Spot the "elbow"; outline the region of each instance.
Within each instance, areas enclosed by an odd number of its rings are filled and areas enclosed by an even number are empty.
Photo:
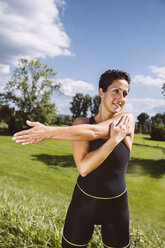
[[[86,177],[87,173],[83,172],[80,173],[81,177]]]
[[[105,126],[98,124],[92,125],[93,127],[92,126],[93,130],[93,140],[100,139],[109,139],[109,126],[105,127]]]
[[[87,176],[88,173],[86,169],[84,168],[82,167],[84,166],[79,166],[78,173],[79,171],[80,176],[84,177]]]
[[[84,170],[80,171],[79,170],[79,174],[83,177],[86,177],[88,173]]]
[[[92,140],[95,140],[101,138],[101,130],[99,126],[100,125],[94,124],[96,125],[92,125],[91,129],[92,127]]]

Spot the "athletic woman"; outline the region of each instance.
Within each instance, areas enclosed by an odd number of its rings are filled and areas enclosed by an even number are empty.
[[[101,230],[104,247],[109,247],[120,248],[129,247],[129,211],[127,197],[127,192],[125,176],[133,139],[135,121],[131,113],[119,113],[123,108],[125,104],[129,90],[130,78],[126,72],[115,70],[109,70],[101,75],[99,83],[99,93],[101,100],[101,104],[99,112],[95,117],[87,118],[77,118],[74,122],[72,127],[47,127],[41,124],[27,121],[27,124],[34,128],[15,134],[13,139],[25,145],[39,142],[47,138],[66,139],[72,140],[73,152],[74,158],[79,174],[70,205],[69,206],[65,221],[62,243],[62,248],[81,247],[87,247],[93,233],[94,225],[98,224],[101,225]]]

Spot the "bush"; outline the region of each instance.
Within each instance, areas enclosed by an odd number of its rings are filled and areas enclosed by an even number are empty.
[[[155,140],[161,141],[165,141],[165,125],[163,124],[154,124],[156,125],[152,125],[151,132],[150,134],[152,139]]]
[[[20,113],[16,114],[10,118],[10,120],[8,122],[8,129],[10,133],[11,134],[13,135],[14,133],[22,130],[23,129],[27,129],[27,124],[26,126],[25,120],[28,118],[26,118],[20,114],[18,114]]]
[[[65,121],[64,117],[60,116],[58,116],[57,119],[56,124],[59,125],[63,125]]]
[[[72,116],[68,115],[66,116],[65,117],[65,124],[68,125],[72,125]]]
[[[7,129],[8,128],[8,124],[3,121],[1,121],[0,124],[0,128],[3,129]]]

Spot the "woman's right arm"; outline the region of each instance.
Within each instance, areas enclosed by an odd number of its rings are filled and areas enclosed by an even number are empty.
[[[46,126],[38,122],[33,122],[27,121],[28,126],[33,127],[30,129],[26,130],[16,133],[13,138],[17,143],[21,143],[24,145],[30,144],[37,143],[45,139],[53,138],[57,139],[74,140],[81,140],[88,141],[98,139],[108,139],[109,137],[109,128],[110,124],[114,121],[119,121],[121,117],[126,115],[131,120],[135,119],[134,118],[132,114],[127,112],[125,113],[121,113],[115,116],[110,119],[95,125],[85,124],[78,125],[66,127],[52,127]],[[130,128],[130,132],[131,134],[131,130]]]
[[[74,141],[72,142],[72,146],[74,158],[79,174],[84,177],[92,171],[96,169],[98,166],[102,164],[102,163],[114,149],[118,143],[119,144],[123,139],[127,135],[128,131],[129,120],[127,116],[125,116],[115,125],[114,121],[110,127],[109,131],[110,135],[110,137],[102,146],[95,150],[91,152],[89,152],[89,142],[87,141]],[[74,125],[78,125],[86,122],[82,119],[79,119],[74,122]]]

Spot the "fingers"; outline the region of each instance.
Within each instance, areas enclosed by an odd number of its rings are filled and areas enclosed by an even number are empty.
[[[126,114],[123,124],[127,127],[129,123],[129,119],[127,115]]]
[[[128,123],[129,119],[127,115],[125,115],[121,117],[116,125],[116,126],[121,125],[126,125]]]
[[[126,134],[130,134],[132,132],[132,128],[130,120],[128,115],[124,115],[126,116],[123,116],[123,118],[121,118],[118,124],[118,126],[120,130],[123,129],[125,130]]]
[[[16,138],[18,136],[28,135],[29,134],[29,130],[26,130],[22,131],[15,133],[13,138],[15,137]],[[14,140],[15,140],[16,139],[14,139]]]
[[[127,115],[125,115],[121,117],[119,121],[115,126],[116,129],[123,130],[121,129],[125,130],[126,133],[131,132],[129,131],[130,127],[130,123],[129,116]]]
[[[28,136],[26,135],[21,136],[14,137],[11,139],[16,141],[16,143],[20,143],[24,141],[28,140]]]
[[[29,136],[28,135],[25,135],[21,136],[16,136],[11,139],[16,141],[16,143],[25,143],[29,141]]]
[[[24,141],[26,142],[22,143],[22,145],[27,145],[37,143],[39,142],[33,141]]]
[[[113,121],[110,126],[110,129],[113,129],[115,127],[115,123],[117,122]]]
[[[24,136],[15,137],[11,138],[17,142],[15,143],[22,143],[22,145],[25,145],[37,143],[40,141],[36,141],[38,140],[28,135],[24,135]]]

